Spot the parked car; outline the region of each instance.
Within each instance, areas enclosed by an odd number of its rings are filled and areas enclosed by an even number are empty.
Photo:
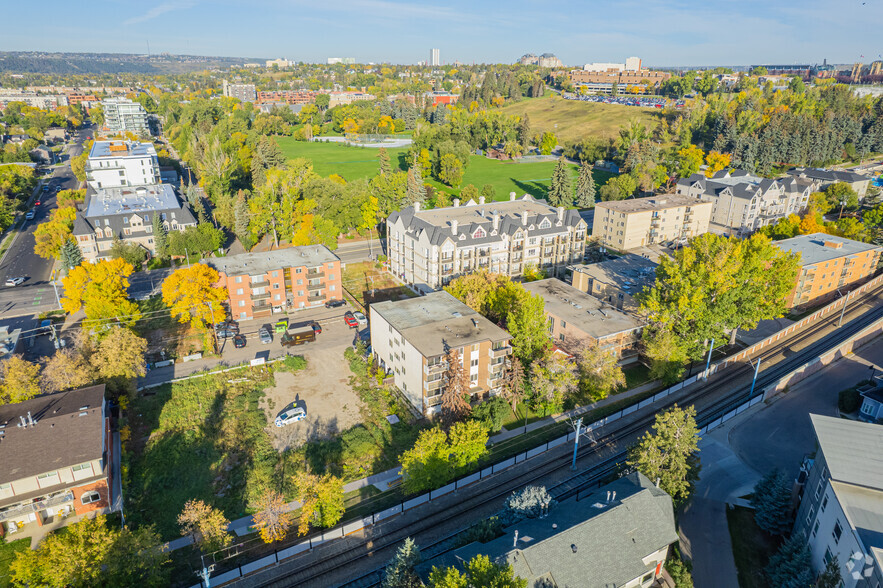
[[[342,306],[343,306],[347,303],[343,300],[342,300],[333,299],[326,302],[325,305],[326,308],[336,308]]]
[[[314,321],[310,324],[310,325],[313,330],[315,335],[317,335],[321,334],[322,330],[321,326],[318,322]]]
[[[235,348],[245,348],[247,341],[246,336],[237,334],[239,335],[233,336],[233,340]]]
[[[36,207],[41,205],[41,201],[38,199],[34,202],[34,206]]]
[[[42,191],[44,192],[48,192],[49,190],[49,186],[47,185],[43,185],[42,187]]]
[[[351,311],[347,311],[344,316],[345,323],[352,328],[357,328],[359,324],[357,320]]]
[[[269,330],[266,326],[261,328],[259,331],[259,337],[262,344],[268,344],[272,342],[273,338]]]
[[[6,280],[5,285],[9,287],[13,287],[19,285],[24,282],[26,278],[24,277],[13,277],[15,278],[10,278]]]
[[[227,339],[234,338],[238,333],[232,330],[228,329],[220,329],[216,331],[217,339]]]
[[[352,313],[359,325],[367,325],[368,323],[367,319],[363,313],[359,311],[356,311]]]
[[[275,420],[275,427],[282,427],[289,424],[303,420],[306,416],[306,411],[300,407],[294,407],[284,411],[277,416]]]
[[[284,333],[288,328],[289,323],[289,319],[286,317],[276,322],[275,327],[275,333]]]
[[[239,324],[235,321],[224,321],[216,325],[216,330],[231,330],[237,333],[239,332]]]
[[[25,216],[26,220],[33,220],[35,217],[35,213],[32,209],[31,211],[28,211]]]

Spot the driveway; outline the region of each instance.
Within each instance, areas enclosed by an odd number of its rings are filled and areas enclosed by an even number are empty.
[[[344,324],[343,319],[327,322],[315,341],[293,349],[292,353],[304,356],[307,362],[307,369],[293,373],[285,372],[276,374],[276,385],[268,390],[261,404],[267,414],[269,424],[268,429],[275,447],[281,451],[301,444],[312,439],[332,436],[361,422],[360,401],[357,394],[349,385],[350,369],[344,357],[344,349],[351,346],[355,332]],[[298,406],[306,409],[307,417],[302,421],[279,428],[273,425],[276,416],[282,411],[292,406]]]

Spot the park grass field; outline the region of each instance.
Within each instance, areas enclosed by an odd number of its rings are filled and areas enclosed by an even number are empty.
[[[511,191],[519,197],[526,193],[538,198],[545,198],[556,161],[544,161],[523,163],[503,162],[472,154],[460,189],[454,189],[429,178],[424,182],[456,197],[464,185],[472,184],[480,189],[487,184],[494,186],[497,200],[507,200]],[[324,176],[336,173],[348,181],[362,178],[371,178],[379,172],[378,150],[373,148],[359,148],[337,143],[308,142],[298,141],[288,137],[275,137],[286,158],[306,158],[312,160],[315,172]],[[397,164],[402,171],[407,169],[404,155],[406,148],[392,148],[387,150],[393,165]],[[598,190],[612,174],[594,170],[593,175]],[[575,182],[578,171],[577,166],[568,163]]]
[[[532,132],[552,131],[557,137],[562,145],[568,142],[579,141],[590,136],[614,138],[619,136],[619,128],[637,118],[651,129],[655,127],[660,117],[660,111],[650,108],[643,108],[614,104],[603,104],[563,99],[551,93],[547,96],[534,99],[527,99],[505,106],[500,110],[511,115],[528,115]]]

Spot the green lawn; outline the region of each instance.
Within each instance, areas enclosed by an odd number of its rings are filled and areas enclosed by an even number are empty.
[[[769,535],[758,528],[754,520],[754,510],[739,506],[731,508],[727,507],[726,514],[734,558],[737,569],[738,580],[740,588],[765,588],[768,584],[762,572],[769,559],[777,550],[780,542],[779,538]]]
[[[650,381],[649,367],[642,363],[638,362],[629,365],[622,369],[626,380],[626,385],[625,390],[629,390],[646,383]]]
[[[513,191],[520,197],[526,193],[542,198],[546,196],[551,175],[557,162],[551,161],[520,163],[499,161],[472,154],[461,187],[472,184],[481,189],[486,183],[494,186],[497,200],[507,200]],[[275,137],[286,158],[307,158],[313,161],[314,171],[323,176],[337,174],[348,180],[375,176],[379,169],[378,150],[373,148],[359,148],[337,143],[328,143],[296,141],[289,137]],[[394,166],[397,162],[401,170],[407,170],[405,156],[406,148],[387,149]],[[460,191],[444,185],[430,178],[425,178],[426,183],[453,195],[458,195]],[[598,190],[612,174],[594,170],[593,175]],[[569,165],[575,182],[578,171],[576,165]]]
[[[30,548],[30,539],[20,539],[7,542],[0,538],[0,588],[5,588],[11,585],[9,574],[9,567],[18,552],[24,551]]]

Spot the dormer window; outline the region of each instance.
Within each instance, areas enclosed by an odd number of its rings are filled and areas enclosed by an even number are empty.
[[[129,224],[129,219],[127,217],[123,217],[123,224],[125,225]]]
[[[482,238],[486,237],[486,234],[484,230],[480,227],[475,230],[473,234],[473,238]]]

